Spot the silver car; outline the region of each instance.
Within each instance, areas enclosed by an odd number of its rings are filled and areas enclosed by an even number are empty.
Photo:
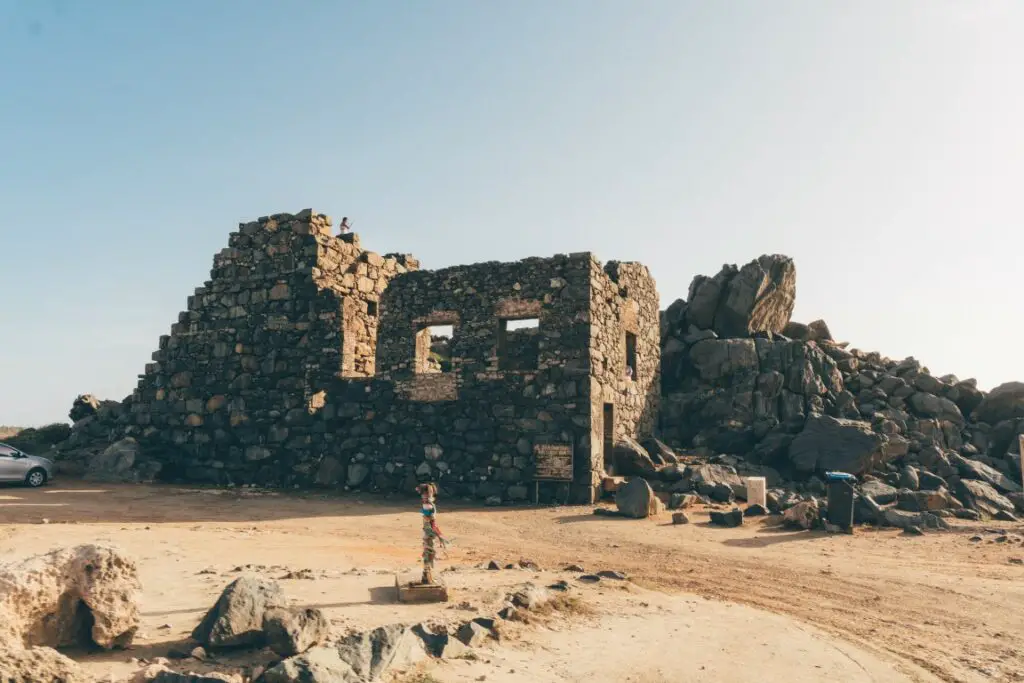
[[[0,442],[0,482],[23,482],[29,486],[34,487],[42,486],[53,477],[54,462],[48,459],[27,454]]]

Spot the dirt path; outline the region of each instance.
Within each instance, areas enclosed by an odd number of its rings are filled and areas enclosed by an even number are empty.
[[[996,524],[966,526],[955,532],[912,538],[888,531],[843,536],[777,531],[760,522],[737,529],[711,529],[702,513],[690,514],[695,523],[685,525],[595,517],[589,508],[490,509],[462,508],[442,501],[440,525],[456,542],[444,564],[466,568],[493,559],[503,563],[526,557],[552,569],[573,562],[594,570],[614,569],[626,572],[642,587],[746,605],[793,618],[849,643],[858,651],[895,665],[908,680],[970,681],[1024,681],[1024,652],[1017,645],[1024,628],[1024,567],[1009,560],[1024,557],[1019,528]],[[296,495],[183,489],[168,487],[93,486],[67,482],[40,490],[0,488],[0,550],[5,559],[43,552],[56,545],[95,541],[115,542],[138,556],[145,588],[145,630],[186,633],[238,565],[251,564],[313,570],[321,580],[295,582],[287,590],[308,603],[331,606],[339,623],[409,616],[408,608],[378,603],[373,591],[388,582],[385,572],[414,565],[418,556],[418,518],[415,501],[353,496]],[[337,595],[361,595],[359,599],[336,600]]]

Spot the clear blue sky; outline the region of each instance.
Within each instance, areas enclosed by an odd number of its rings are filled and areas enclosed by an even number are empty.
[[[414,253],[426,267],[591,249],[602,259],[644,260],[657,278],[664,306],[685,293],[693,275],[776,251],[794,256],[798,270],[797,320],[827,319],[837,337],[895,357],[914,355],[936,372],[977,377],[984,388],[1024,376],[1021,306],[1024,244],[1024,3],[1019,0],[729,0],[436,0],[355,2],[298,0],[0,0],[0,169],[2,337],[0,344],[0,423],[33,424],[64,419],[74,396],[85,391],[118,400],[129,394],[151,353],[240,220],[308,207],[351,220],[367,249]]]

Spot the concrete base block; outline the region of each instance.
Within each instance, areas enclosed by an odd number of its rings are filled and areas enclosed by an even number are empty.
[[[767,510],[767,500],[766,496],[767,492],[766,477],[748,477],[745,481],[747,492],[747,502],[751,505],[759,505]]]
[[[441,581],[435,578],[435,584],[423,584],[419,581],[421,577],[417,574],[411,574],[403,577],[395,575],[398,602],[406,603],[428,603],[447,602],[449,598],[448,589]]]

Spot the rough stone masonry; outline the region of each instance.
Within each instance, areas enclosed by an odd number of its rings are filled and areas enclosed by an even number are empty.
[[[210,280],[197,290],[148,364],[135,392],[117,409],[117,436],[133,438],[139,445],[120,469],[162,478],[222,484],[315,485],[412,492],[418,482],[434,479],[451,495],[514,500],[528,497],[535,472],[535,445],[564,445],[572,457],[572,479],[561,485],[545,485],[541,493],[590,503],[599,492],[606,450],[617,439],[650,437],[657,422],[660,386],[659,302],[654,280],[643,264],[612,262],[603,267],[590,252],[423,271],[410,255],[380,255],[361,249],[358,234],[331,235],[331,219],[307,209],[297,214],[278,214],[241,225],[215,259]],[[450,327],[446,362],[430,362],[439,327]]]

